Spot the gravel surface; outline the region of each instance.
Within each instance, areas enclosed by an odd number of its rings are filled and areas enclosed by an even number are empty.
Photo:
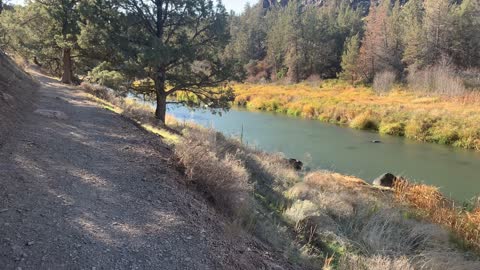
[[[284,258],[247,234],[226,229],[226,219],[215,212],[202,197],[182,186],[182,177],[167,163],[172,153],[159,139],[143,132],[129,122],[89,100],[87,96],[80,90],[62,85],[55,80],[36,73],[36,77],[42,84],[33,107],[26,118],[0,148],[0,269],[288,269],[293,268]]]

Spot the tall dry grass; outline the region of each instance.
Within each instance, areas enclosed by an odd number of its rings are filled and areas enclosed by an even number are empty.
[[[183,140],[176,145],[175,150],[175,154],[178,158],[178,162],[183,166],[189,183],[196,186],[210,198],[214,204],[222,209],[228,214],[232,216],[239,216],[252,210],[251,202],[253,189],[249,179],[249,175],[243,163],[238,157],[241,153],[226,153],[222,155],[215,151],[217,136],[215,132],[211,132],[203,129],[190,130],[184,134]]]
[[[408,83],[410,89],[424,93],[452,97],[464,95],[467,91],[462,78],[458,76],[455,69],[447,63],[442,63],[420,70],[413,70],[409,75],[407,79]]]
[[[374,91],[378,94],[385,94],[392,90],[394,86],[394,84],[396,80],[396,75],[394,72],[388,71],[383,71],[375,75],[372,87]]]
[[[426,217],[433,222],[445,226],[454,232],[460,241],[467,246],[480,252],[480,205],[473,206],[473,209],[465,209],[455,205],[455,202],[447,199],[440,193],[436,187],[420,184],[409,183],[408,181],[403,180],[396,182],[394,187],[396,200],[412,205],[416,210],[420,211],[421,215]]]

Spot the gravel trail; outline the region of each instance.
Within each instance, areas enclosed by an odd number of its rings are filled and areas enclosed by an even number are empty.
[[[39,74],[34,75],[43,85],[36,95],[33,108],[24,121],[0,148],[0,269],[287,269],[292,268],[285,260],[258,241],[241,232],[233,233],[225,229],[226,219],[220,216],[200,196],[182,186],[182,177],[167,163],[172,152],[154,136],[146,134],[124,119],[93,102],[80,90],[60,84],[55,80]]]

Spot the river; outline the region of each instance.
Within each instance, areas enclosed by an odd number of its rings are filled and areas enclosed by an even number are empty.
[[[213,115],[209,112],[200,110],[192,111],[184,107],[170,106],[167,112],[182,121],[193,121],[204,126],[213,128],[227,135],[240,136],[243,126],[243,139],[246,143],[267,151],[281,151],[288,157],[300,159],[309,167],[313,169],[326,169],[337,172],[356,176],[370,182],[379,175],[388,172],[407,177],[412,180],[440,187],[441,191],[457,200],[464,201],[480,193],[480,153],[437,144],[423,143],[399,137],[380,135],[376,133],[351,129],[317,121],[288,116],[281,114],[234,109],[221,115]],[[378,139],[381,143],[371,143]]]

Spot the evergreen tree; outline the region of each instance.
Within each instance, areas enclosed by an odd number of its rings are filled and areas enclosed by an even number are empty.
[[[409,0],[405,5],[401,12],[402,23],[403,27],[403,35],[402,42],[404,47],[404,51],[402,59],[404,63],[408,66],[422,66],[423,64],[422,54],[424,41],[423,20],[423,0]]]
[[[425,64],[434,64],[439,61],[441,57],[448,55],[449,50],[452,27],[450,12],[450,5],[449,0],[425,0],[424,5],[425,13],[423,22],[425,38],[424,48],[422,57]]]
[[[466,67],[480,67],[480,0],[464,0],[460,5],[456,6],[452,9],[452,26],[453,30],[451,33],[452,42],[450,50],[454,61],[457,66]]]
[[[79,31],[78,25],[79,15],[78,9],[80,0],[36,0],[43,5],[50,18],[55,22],[57,32],[50,38],[54,38],[57,46],[62,49],[62,68],[63,68],[61,81],[68,84],[72,82],[74,78],[73,71],[73,66],[72,51],[75,49],[77,40],[77,35]]]
[[[227,14],[225,8],[219,2],[215,7],[212,1],[206,0],[182,0],[174,1],[154,0],[121,0],[121,6],[128,13],[131,23],[127,31],[131,45],[137,53],[130,56],[129,61],[137,67],[137,76],[153,80],[155,86],[156,104],[155,116],[164,124],[166,115],[167,97],[176,94],[183,104],[191,105],[202,103],[213,109],[228,108],[230,102],[233,98],[233,92],[228,88],[220,87],[225,81],[233,78],[233,63],[228,59],[222,58],[222,53],[229,40],[229,35],[227,25]]]
[[[358,62],[357,64],[359,54],[359,50],[360,44],[358,34],[346,40],[345,50],[342,55],[342,59],[341,63],[342,71],[340,74],[340,78],[347,80],[353,83],[358,80],[359,76],[358,71]]]

